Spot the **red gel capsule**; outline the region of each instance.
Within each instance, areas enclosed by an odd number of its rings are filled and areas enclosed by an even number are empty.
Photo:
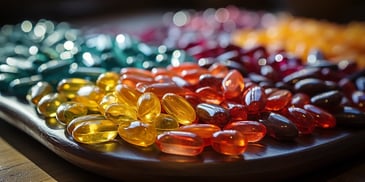
[[[224,97],[216,90],[208,86],[204,87],[202,87],[195,90],[195,93],[199,96],[201,101],[212,104],[218,104],[218,105],[222,103],[224,99]]]
[[[260,120],[261,124],[262,123],[266,126],[267,130],[267,134],[273,138],[282,141],[287,141],[294,140],[298,135],[298,130],[296,126],[291,120],[284,116],[284,115],[272,112],[264,112],[266,113],[262,113],[262,117]]]
[[[296,126],[298,128],[299,134],[300,134],[304,135],[313,133],[314,130],[316,125],[315,121],[312,115],[307,111],[301,108],[297,107],[290,107],[285,111],[282,113],[289,118]]]
[[[191,132],[196,134],[203,139],[204,143],[204,146],[208,146],[211,145],[211,141],[213,134],[214,133],[221,130],[218,126],[211,124],[200,124],[196,123],[198,124],[193,124],[181,126],[178,130],[180,131],[184,131]]]
[[[245,85],[244,83],[244,79],[240,72],[239,72],[236,70],[230,70],[227,75],[223,78],[222,83],[223,94],[226,99],[232,99],[238,97],[244,89]]]
[[[290,91],[289,90],[279,89],[280,90],[276,90],[267,95],[267,99],[265,107],[266,110],[271,111],[278,111],[282,109],[287,106],[290,102],[292,98],[292,95]]]
[[[178,95],[183,96],[189,93],[193,93],[190,90],[180,87],[177,85],[173,83],[151,83],[153,84],[146,85],[144,91],[145,92],[152,92],[158,96],[160,98],[161,98],[167,93],[174,93]]]
[[[205,75],[201,75],[199,79],[199,87],[204,87],[208,86],[218,91],[220,91],[221,90],[222,78],[217,77],[211,74],[203,74]]]
[[[315,122],[317,127],[324,128],[334,128],[336,125],[336,119],[333,115],[322,109],[316,106],[310,104],[306,104],[303,108],[310,113],[311,113],[314,118]]]
[[[226,109],[227,109],[229,113],[231,116],[231,121],[246,120],[248,116],[248,114],[246,106],[242,104],[226,101],[225,101],[220,105],[222,106]]]
[[[248,142],[257,142],[261,140],[266,134],[267,130],[265,125],[259,122],[255,121],[237,121],[227,124],[224,128],[224,130],[236,130],[240,132],[247,138]]]
[[[202,139],[196,134],[191,132],[181,131],[169,131],[161,134],[157,136],[156,142],[155,142],[160,151],[170,154],[188,156],[194,156],[198,155],[203,151],[204,147],[204,143]]]
[[[301,107],[302,108],[305,104],[309,104],[310,102],[310,98],[307,94],[301,93],[297,93],[292,96],[290,105],[297,107]]]
[[[209,73],[220,78],[223,78],[229,71],[228,67],[225,65],[221,63],[218,62],[213,64],[208,68]]]
[[[229,122],[231,118],[229,112],[225,109],[222,107],[218,105],[205,103],[201,103],[196,106],[196,113],[200,123],[211,124],[213,124],[218,126],[221,128],[222,128]]]
[[[212,139],[212,148],[217,152],[226,155],[240,155],[244,153],[247,147],[248,143],[246,137],[240,132],[236,130],[223,130],[214,133]]]
[[[244,103],[247,107],[248,113],[251,114],[256,114],[263,110],[265,108],[266,102],[266,95],[263,88],[259,86],[252,86],[245,91],[243,95],[243,105]]]

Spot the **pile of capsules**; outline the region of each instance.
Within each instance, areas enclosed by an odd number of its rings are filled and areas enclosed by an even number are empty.
[[[2,37],[12,44],[4,65],[21,69],[10,61],[20,54],[13,51],[21,44],[24,55],[20,56],[27,59],[30,70],[29,75],[19,78],[21,71],[10,73],[11,68],[1,72],[17,77],[8,83],[10,90],[4,90],[9,93],[13,90],[18,90],[19,96],[25,96],[28,102],[35,106],[38,113],[45,118],[56,118],[58,122],[65,126],[66,133],[74,141],[86,144],[95,144],[118,140],[122,140],[132,145],[143,147],[155,146],[162,152],[175,155],[194,156],[201,154],[207,146],[224,155],[242,155],[250,143],[259,142],[266,136],[282,142],[295,140],[299,137],[305,137],[317,131],[338,127],[361,128],[365,127],[365,70],[361,69],[356,61],[345,60],[331,61],[319,50],[314,49],[308,52],[306,59],[281,49],[273,51],[261,45],[248,48],[239,46],[223,39],[210,39],[219,35],[230,35],[235,29],[223,29],[219,25],[206,36],[194,35],[204,29],[206,19],[198,17],[208,14],[183,14],[179,12],[173,16],[174,24],[170,30],[179,30],[181,34],[191,38],[167,46],[162,44],[158,46],[145,43],[126,34],[108,35],[103,34],[86,36],[78,35],[78,31],[58,25],[42,20],[35,24],[27,21],[12,27],[3,27]],[[238,10],[226,8],[214,11],[216,25],[228,24],[243,19],[246,15],[252,18],[254,13],[244,15],[240,14],[241,18],[230,19],[229,14]],[[249,25],[264,25],[263,20],[272,19],[272,15],[261,16],[257,15],[256,22]],[[19,28],[21,35],[5,34],[9,28]],[[186,34],[184,28],[198,28]],[[43,36],[28,41],[33,34]],[[52,46],[45,45],[46,40],[53,40]],[[59,38],[49,38],[55,31]],[[39,62],[39,55],[44,57],[45,62]],[[66,36],[70,30],[76,36]],[[175,37],[166,35],[166,40]],[[18,38],[25,35],[27,39]],[[241,30],[245,27],[236,26]]]

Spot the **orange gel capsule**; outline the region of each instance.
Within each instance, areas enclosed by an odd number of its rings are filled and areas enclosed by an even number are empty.
[[[224,108],[219,105],[205,103],[201,103],[196,106],[196,114],[198,117],[200,123],[211,124],[213,124],[218,126],[221,128],[223,128],[231,119],[231,117],[228,111]]]
[[[127,68],[122,68],[120,71],[120,75],[135,75],[140,77],[153,78],[153,74],[150,71],[138,68],[130,67],[125,67]]]
[[[305,135],[306,134],[312,134],[314,130],[316,125],[315,121],[313,117],[307,110],[297,107],[290,107],[283,111],[283,114],[291,120],[296,126],[299,132],[299,134]]]
[[[196,134],[203,139],[204,143],[204,146],[208,146],[211,145],[211,141],[213,134],[214,133],[221,130],[218,126],[211,124],[200,124],[196,123],[198,124],[194,124],[182,126],[177,130],[182,131],[184,131],[191,132]]]
[[[181,131],[169,131],[161,134],[157,136],[156,142],[155,142],[160,151],[165,153],[177,155],[190,156],[194,156],[198,155],[203,151],[204,147],[204,143],[202,139],[196,134],[191,132]]]
[[[35,85],[30,88],[26,96],[27,101],[31,104],[36,105],[37,105],[40,99],[45,95],[53,92],[53,87],[49,83],[44,81],[40,81]]]
[[[243,95],[243,105],[244,103],[247,107],[248,113],[251,114],[256,114],[263,110],[265,108],[266,102],[266,95],[263,89],[259,86],[252,86],[245,91]]]
[[[221,104],[225,109],[229,110],[228,111],[231,116],[231,121],[246,120],[248,116],[248,112],[246,106],[242,104],[226,101]]]
[[[289,90],[279,89],[280,90],[275,90],[270,93],[267,95],[267,99],[265,107],[266,110],[271,111],[278,111],[282,109],[287,106],[290,102],[292,98],[292,95],[290,91]]]
[[[180,87],[174,83],[152,83],[154,84],[147,85],[145,88],[145,92],[152,92],[158,96],[160,98],[161,98],[167,93],[174,93],[178,95],[185,95],[193,92],[190,91],[190,90]]]
[[[130,87],[135,88],[138,83],[143,83],[150,84],[155,82],[153,77],[144,77],[139,75],[129,74],[125,74],[120,77],[120,83],[128,85]]]
[[[336,125],[336,119],[333,115],[322,109],[316,106],[310,104],[306,104],[303,108],[307,111],[312,114],[316,123],[316,126],[322,128],[334,128]]]
[[[221,63],[217,63],[219,62],[212,64],[208,69],[209,73],[217,77],[221,78],[225,77],[225,76],[229,71],[228,67]]]
[[[223,95],[216,90],[208,86],[204,87],[202,87],[195,90],[195,93],[199,96],[201,101],[212,104],[221,104],[224,100],[224,99]]]
[[[114,93],[107,93],[107,94],[103,96],[103,97],[99,103],[99,110],[101,114],[105,114],[105,111],[106,107],[110,105],[111,104],[115,103],[119,103],[119,101],[117,97]]]
[[[223,128],[226,130],[236,130],[242,133],[247,138],[248,142],[257,142],[261,140],[266,134],[267,130],[265,125],[256,121],[236,121],[228,124]]]
[[[153,93],[151,92],[145,92],[147,93],[143,93],[138,99],[137,104],[137,115],[140,120],[146,123],[152,123],[155,118],[161,113],[161,106],[159,98]]]
[[[239,72],[236,70],[230,70],[227,75],[223,78],[222,83],[223,94],[226,99],[232,99],[237,97],[241,95],[241,93],[244,89],[245,85],[244,83],[244,79],[240,72]]]
[[[217,152],[226,155],[240,155],[244,153],[247,147],[248,143],[246,137],[240,132],[236,130],[223,130],[216,132],[213,134],[212,141],[212,148]]]

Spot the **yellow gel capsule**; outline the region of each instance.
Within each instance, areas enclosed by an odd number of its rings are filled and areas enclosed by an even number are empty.
[[[46,117],[56,117],[56,111],[59,106],[60,105],[65,102],[67,101],[67,99],[63,94],[57,93],[49,93],[41,98],[38,103],[37,107],[37,111],[42,115]]]
[[[157,134],[155,127],[151,124],[144,123],[140,121],[137,120],[132,122],[131,123],[130,125],[126,127],[122,125],[119,125],[118,129],[118,133],[121,138],[125,141],[131,144],[138,146],[146,147],[151,145],[155,142]]]
[[[93,144],[106,142],[114,140],[118,133],[117,131],[118,127],[113,121],[107,120],[89,120],[91,121],[86,121],[80,124],[72,130],[72,137],[73,137],[75,141],[82,143],[89,144]]]
[[[99,103],[104,96],[105,95],[103,91],[98,87],[95,85],[88,85],[81,87],[77,92],[75,97],[73,100],[77,102],[79,102],[83,104],[87,107],[89,111],[94,112],[99,112]]]
[[[116,86],[115,90],[115,94],[121,102],[126,104],[132,107],[136,107],[138,99],[141,95],[143,93],[141,93],[135,89],[128,86],[124,84],[120,84]]]
[[[187,100],[183,97],[173,93],[166,93],[162,98],[161,103],[162,107],[166,113],[170,114],[176,118],[180,124],[186,125],[191,124],[195,121],[196,117],[196,114],[194,109]]]
[[[112,72],[105,72],[107,73],[100,74],[96,81],[96,85],[106,92],[110,92],[114,91],[114,89],[118,83],[120,78],[120,75],[118,73]]]
[[[99,103],[99,110],[101,114],[105,114],[105,110],[107,106],[108,107],[111,104],[115,103],[119,103],[119,101],[117,97],[114,93],[108,93],[106,94],[105,94]]]
[[[151,92],[145,92],[147,93],[143,93],[138,99],[137,104],[137,115],[140,120],[144,122],[151,123],[152,123],[155,118],[161,113],[161,106],[159,98],[153,93]]]
[[[61,123],[66,125],[73,119],[87,114],[88,110],[86,106],[85,106],[81,103],[70,101],[66,102],[65,102],[60,105],[59,106],[56,111],[56,119]]]
[[[117,124],[126,126],[130,124],[132,121],[137,120],[137,113],[135,109],[127,105],[118,103],[113,103],[115,104],[110,104],[110,105],[106,107],[104,116],[108,119],[116,123]]]
[[[49,83],[44,81],[41,81],[39,82],[30,88],[26,96],[27,101],[32,104],[37,105],[40,99],[45,95],[53,92],[53,88],[52,87]]]
[[[169,114],[167,114],[161,113],[153,122],[158,133],[161,133],[165,131],[169,131],[174,130],[179,128],[179,124],[176,118],[173,116]]]
[[[103,115],[97,114],[89,114],[87,115],[86,115],[75,118],[68,123],[66,129],[67,133],[71,136],[73,131],[76,127],[84,122],[96,120],[105,120],[105,117]]]
[[[76,95],[79,89],[84,86],[89,85],[94,85],[94,83],[88,80],[80,78],[65,78],[58,82],[57,89],[58,92],[63,94],[69,99],[73,99]]]

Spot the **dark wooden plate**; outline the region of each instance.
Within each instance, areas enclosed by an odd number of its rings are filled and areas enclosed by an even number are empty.
[[[194,157],[177,156],[162,153],[154,146],[143,148],[136,147],[124,142],[119,138],[112,142],[95,145],[84,145],[76,143],[66,135],[64,129],[53,120],[46,120],[38,116],[34,107],[12,97],[0,96],[0,117],[12,125],[20,129],[66,160],[82,168],[95,173],[120,180],[149,180],[153,179],[164,180],[187,180],[191,179],[214,180],[244,179],[249,181],[278,180],[288,179],[320,168],[355,154],[365,151],[364,141],[365,137],[365,131],[339,128],[328,130],[318,130],[312,135],[299,137],[293,142],[280,142],[268,137],[256,144],[251,144],[242,156],[226,156],[217,153],[210,148],[206,149],[201,155]]]

